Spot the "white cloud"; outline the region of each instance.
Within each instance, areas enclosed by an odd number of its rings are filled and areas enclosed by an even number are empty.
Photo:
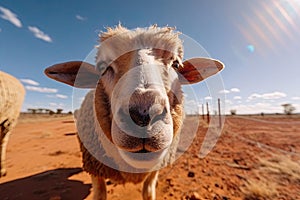
[[[48,104],[51,106],[57,106],[59,104],[51,102]]]
[[[233,99],[236,100],[241,100],[243,98],[240,96],[234,96]]]
[[[195,100],[187,100],[186,99],[185,104],[189,105],[194,106],[197,104]]]
[[[52,42],[52,40],[50,36],[46,34],[38,28],[33,26],[28,26],[29,31],[31,31],[34,35],[36,38],[43,40],[47,42]]]
[[[22,27],[22,23],[21,22],[17,17],[17,15],[10,10],[6,8],[0,6],[0,10],[2,13],[0,16],[1,18],[6,20],[10,22],[16,26],[20,28]]]
[[[76,15],[76,19],[78,19],[80,21],[85,21],[87,18],[80,15]]]
[[[68,97],[68,96],[60,94],[59,94],[54,95],[58,98],[65,99],[69,98]]]
[[[240,92],[240,89],[236,88],[231,88],[230,91],[232,92],[236,92],[234,93]]]
[[[297,109],[293,112],[298,113],[299,113],[300,109],[300,104],[291,104]]]
[[[199,108],[200,108],[202,104],[201,103],[196,101],[197,100],[186,100],[185,103],[184,108],[186,113],[191,114],[199,113]]]
[[[58,108],[63,109],[65,108],[65,104],[61,103],[50,102],[49,105],[51,108],[52,109],[54,110]]]
[[[300,100],[300,97],[293,97],[290,99],[295,100]]]
[[[219,91],[219,93],[224,94],[228,94],[232,92],[235,93],[240,92],[240,89],[236,88],[231,88],[230,90],[226,90],[226,89]]]
[[[232,105],[234,103],[232,101],[227,99],[226,101],[225,99],[225,103],[229,105]]]
[[[222,94],[226,94],[230,93],[230,91],[225,89],[218,92]]]
[[[43,93],[57,93],[58,90],[54,88],[39,87],[33,86],[25,86],[26,89],[30,91],[33,91]]]
[[[45,95],[50,98],[55,98],[66,99],[69,97],[66,95],[60,94],[57,94],[53,95]]]
[[[274,92],[272,93],[266,93],[262,95],[262,98],[265,99],[278,99],[288,96],[284,93],[280,92]]]
[[[207,96],[203,99],[208,100],[212,100],[212,97],[211,96]]]
[[[248,98],[250,100],[261,98],[261,95],[256,93],[251,94]]]
[[[38,86],[39,84],[39,83],[33,80],[29,79],[20,79],[21,82],[31,85]]]
[[[288,96],[284,93],[280,92],[275,92],[271,93],[259,94],[255,93],[251,94],[248,98],[250,100],[258,99],[271,100],[278,99]]]

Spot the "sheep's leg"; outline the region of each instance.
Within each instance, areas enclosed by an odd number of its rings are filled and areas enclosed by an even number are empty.
[[[0,124],[0,177],[5,176],[7,171],[6,170],[6,147],[7,145],[10,132],[8,130],[6,126],[8,120],[6,120]]]
[[[106,200],[107,198],[106,183],[104,178],[103,177],[99,177],[92,175],[91,175],[93,191],[94,195],[93,193],[93,200]]]
[[[6,165],[6,149],[9,137],[9,133],[7,133],[2,139],[0,147],[1,148],[0,157],[1,161],[0,166],[0,177],[5,176],[7,172]]]
[[[0,166],[0,177],[5,176],[7,172],[6,167],[6,147],[8,142],[9,136],[9,132],[6,134],[5,134],[4,138],[0,138],[3,140],[1,140],[0,149],[1,147],[0,157],[1,161]]]
[[[156,172],[151,172],[149,176],[148,176],[144,182],[143,187],[143,200],[155,200],[156,198],[156,187],[158,176],[158,171],[154,171]]]

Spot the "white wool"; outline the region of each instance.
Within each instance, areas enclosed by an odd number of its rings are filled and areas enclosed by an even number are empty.
[[[6,73],[0,71],[0,135],[1,140],[0,143],[0,159],[1,157],[0,164],[0,177],[6,173],[5,162],[6,152],[6,148],[9,136],[12,129],[16,125],[24,98],[25,94],[25,91],[23,86],[18,79]]]

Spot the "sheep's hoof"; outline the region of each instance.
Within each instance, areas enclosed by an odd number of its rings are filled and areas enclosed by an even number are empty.
[[[0,177],[3,177],[7,175],[7,174],[6,170],[1,170],[0,175]]]

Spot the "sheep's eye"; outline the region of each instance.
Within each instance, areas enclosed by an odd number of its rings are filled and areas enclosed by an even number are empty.
[[[99,62],[98,64],[97,62],[96,68],[98,72],[102,75],[106,69],[106,64],[103,62]]]
[[[173,68],[175,69],[179,69],[180,65],[178,61],[176,60],[175,60],[172,65]]]
[[[97,65],[97,69],[101,75],[102,76],[106,74],[108,72],[114,73],[114,71],[112,67],[111,66],[107,66],[107,64],[103,62],[99,62]]]

